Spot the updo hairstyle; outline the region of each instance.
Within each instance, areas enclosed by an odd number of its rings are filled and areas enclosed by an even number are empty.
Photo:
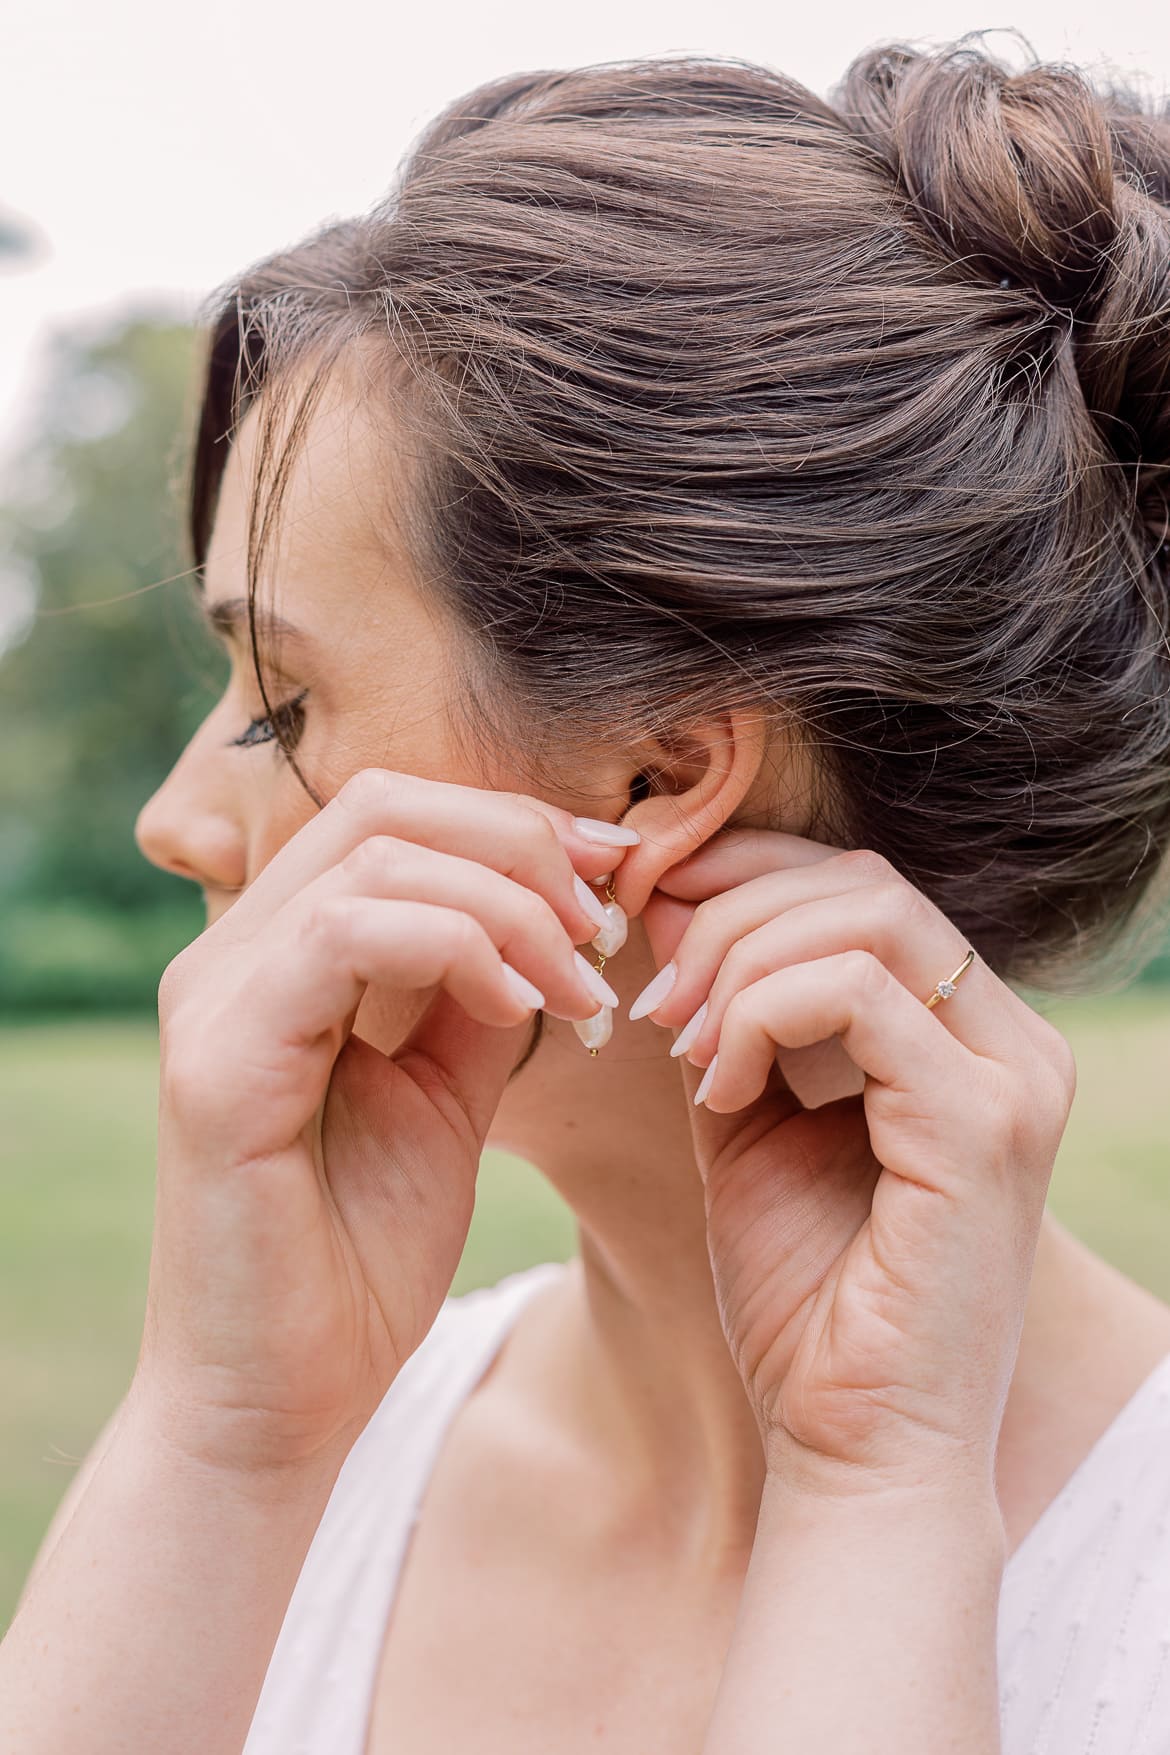
[[[418,579],[449,603],[468,638],[467,733],[517,750],[538,786],[589,746],[622,744],[735,704],[763,707],[816,757],[807,833],[880,851],[939,905],[1002,977],[1066,992],[1143,920],[1155,930],[1170,822],[1170,122],[1128,93],[1096,91],[1076,69],[1036,63],[1015,71],[967,41],[934,53],[887,45],[859,56],[827,102],[781,74],[736,62],[672,59],[515,76],[483,87],[451,106],[420,138],[385,201],[255,265],[216,296],[194,462],[190,530],[202,564],[231,434],[258,396],[272,424],[293,364],[314,368],[289,444],[267,455],[249,565],[252,591],[290,457],[318,392],[336,363],[360,361],[362,394],[387,415],[387,480],[397,476],[390,432],[411,455],[405,522]]]

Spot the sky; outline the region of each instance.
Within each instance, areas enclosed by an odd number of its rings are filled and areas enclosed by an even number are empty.
[[[297,0],[205,0],[179,8],[170,0],[39,0],[9,12],[5,28],[7,74],[0,116],[0,207],[32,232],[37,246],[24,267],[0,272],[0,493],[34,406],[48,338],[57,328],[104,323],[123,311],[160,308],[194,317],[206,294],[248,263],[334,216],[361,211],[382,195],[404,150],[424,123],[448,101],[495,74],[648,55],[699,51],[761,61],[826,94],[854,54],[878,41],[906,40],[926,46],[977,30],[992,32],[987,44],[1017,60],[1027,53],[1005,33],[1015,29],[1041,58],[1071,60],[1095,74],[1124,77],[1161,96],[1170,88],[1170,11],[1148,1],[1018,0],[1008,13],[982,11],[965,0],[867,0],[866,4],[761,5],[739,0],[592,0],[579,7],[555,0],[392,6],[336,0],[310,7]]]

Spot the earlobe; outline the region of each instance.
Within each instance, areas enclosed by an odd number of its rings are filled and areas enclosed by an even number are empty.
[[[614,881],[618,903],[630,917],[640,914],[663,873],[696,850],[730,821],[758,779],[768,746],[768,725],[762,713],[735,708],[717,718],[691,726],[675,751],[656,750],[652,761],[646,761],[631,790],[632,801],[621,821],[639,832],[640,843],[630,848],[618,866]]]

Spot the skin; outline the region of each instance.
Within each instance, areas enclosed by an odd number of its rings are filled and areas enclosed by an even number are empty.
[[[809,753],[777,741],[750,715],[688,728],[676,746],[565,754],[573,785],[545,786],[540,797],[565,837],[571,816],[626,822],[640,832],[636,847],[607,854],[572,842],[575,870],[592,880],[611,868],[632,932],[605,972],[622,1000],[611,1043],[591,1060],[573,1033],[566,995],[532,1058],[503,1086],[487,1137],[534,1162],[570,1205],[580,1226],[580,1265],[524,1313],[490,1377],[496,1392],[521,1392],[536,1414],[540,1445],[570,1454],[594,1483],[616,1553],[635,1529],[649,1554],[671,1558],[673,1584],[699,1602],[748,1568],[774,1477],[816,1457],[811,1497],[899,1490],[941,1461],[974,1507],[993,1480],[1010,1553],[1120,1407],[1170,1345],[1170,1311],[1098,1261],[1043,1211],[1044,1193],[1076,1078],[1064,1040],[978,962],[933,1014],[920,999],[961,961],[966,946],[943,916],[902,894],[890,871],[804,838]],[[386,514],[385,436],[373,433],[339,376],[290,484],[270,602],[308,637],[283,643],[271,699],[310,689],[299,759],[324,798],[373,765],[426,779],[531,796],[532,776],[503,748],[484,754],[465,736],[459,697],[474,652],[450,615],[418,585]],[[202,885],[213,926],[318,811],[272,745],[231,747],[260,706],[242,634],[227,688],[137,822],[138,846],[154,863]],[[866,1326],[846,1330],[849,1378],[814,1345],[828,1281],[849,1286],[858,1251],[849,1252],[881,1166],[902,1205],[889,1237],[912,1235],[924,1187],[978,1214],[977,1247],[965,1225],[923,1250],[924,1273],[893,1325],[898,1341],[875,1359]],[[815,1275],[803,1283],[793,1273],[796,1238],[737,1258],[737,1239],[775,1235],[746,1202],[745,1117],[772,1142],[789,1139],[801,1099],[841,1103],[816,1123],[840,1198],[838,1230],[818,1238]],[[243,594],[244,514],[255,433],[249,416],[229,458],[205,578],[209,604]],[[880,1167],[859,1130],[861,1092],[897,1016],[909,1102],[887,1106]],[[420,998],[371,984],[355,1007],[353,1035],[389,1054],[422,1014]],[[757,1001],[732,1014],[738,1035],[701,1110],[693,1100],[728,1006],[749,986]],[[794,961],[846,957],[836,975],[867,990],[865,1017],[833,1011],[841,986],[800,976]],[[627,1006],[672,955],[681,971],[671,999],[650,1018],[630,1022]],[[868,1370],[915,1393],[874,1420],[864,1389]],[[710,990],[712,1010],[688,1057],[670,1057],[671,1041]],[[771,921],[751,969],[732,969],[730,950]],[[494,1024],[512,1065],[529,1041],[526,1023]],[[631,806],[630,787],[646,767],[665,777],[662,791]],[[958,1112],[969,1159],[947,1158]],[[743,1701],[756,1683],[747,1656],[735,1668]],[[968,1277],[970,1307],[954,1312],[955,1275]],[[816,898],[818,913],[794,929],[797,903]],[[1023,1239],[1005,1266],[996,1242],[1007,1234]],[[983,1699],[972,1705],[974,1736],[985,1734]],[[900,1071],[882,1065],[881,1091],[897,1087]],[[870,958],[886,979],[870,982],[857,956]],[[1013,1170],[988,1186],[990,1163]]]

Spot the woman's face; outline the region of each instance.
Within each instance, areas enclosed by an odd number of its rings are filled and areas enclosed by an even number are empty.
[[[291,624],[265,644],[265,682],[274,708],[303,695],[295,753],[305,775],[325,802],[361,767],[379,766],[458,783],[515,791],[532,790],[500,757],[471,751],[460,733],[459,696],[466,642],[448,617],[412,584],[409,567],[396,546],[389,504],[401,484],[386,479],[387,446],[337,377],[316,410],[296,458],[258,596],[258,610]],[[251,658],[246,611],[247,504],[258,437],[258,413],[247,415],[229,454],[206,563],[203,606],[213,626],[223,628],[232,666],[227,687],[138,817],[135,834],[142,853],[159,866],[201,884],[210,926],[317,809],[273,740],[240,742],[251,721],[263,713]],[[384,1049],[393,1047],[413,1020],[405,1006],[369,992],[354,1025],[361,1037]]]
[[[431,592],[418,588],[395,532],[393,506],[410,484],[389,477],[394,451],[340,373],[330,380],[298,448],[265,564],[257,606],[266,684],[274,709],[300,698],[294,754],[317,795],[325,802],[358,770],[372,765],[462,784],[529,794],[534,783],[506,753],[472,745],[459,701],[473,654],[465,635]],[[259,411],[244,419],[226,462],[205,569],[203,604],[210,622],[222,630],[232,666],[227,686],[137,820],[135,837],[143,854],[159,866],[201,884],[210,926],[318,809],[272,738],[248,728],[263,712],[251,658],[246,611],[247,517],[259,431]],[[510,1084],[492,1130],[497,1141],[536,1158],[548,1126],[577,1126],[581,1097],[597,1090],[596,1072],[567,1023],[548,1018],[539,1050]],[[607,1060],[606,1105],[590,1101],[588,1130],[649,1124],[659,1114],[650,1100],[649,1063],[661,1062],[663,1100],[678,1100],[677,1070],[660,1033],[618,1018]],[[543,795],[574,813],[615,818],[628,804],[633,761],[598,750],[585,762],[565,763],[566,784]],[[401,1040],[420,1008],[370,988],[353,1024],[362,1038],[389,1053]],[[637,920],[627,944],[606,974],[631,999],[656,969]],[[629,1114],[624,1118],[617,1078],[629,1082]],[[274,615],[289,626],[265,635],[265,619]],[[788,773],[791,797],[799,790],[795,769]],[[779,759],[767,766],[769,788]]]
[[[460,634],[412,584],[406,562],[398,557],[388,509],[397,484],[384,479],[386,451],[338,379],[319,404],[289,480],[257,603],[267,689],[275,709],[300,696],[295,755],[321,798],[329,799],[352,772],[372,764],[451,781],[523,790],[519,777],[493,772],[472,757],[457,735]],[[228,685],[136,822],[136,840],[145,856],[161,867],[194,880],[203,887],[209,925],[317,809],[264,725],[239,740],[264,709],[255,680],[245,605],[248,494],[259,432],[255,408],[245,418],[227,460],[205,571],[202,606],[231,657]],[[265,638],[264,621],[269,614],[291,625]]]

